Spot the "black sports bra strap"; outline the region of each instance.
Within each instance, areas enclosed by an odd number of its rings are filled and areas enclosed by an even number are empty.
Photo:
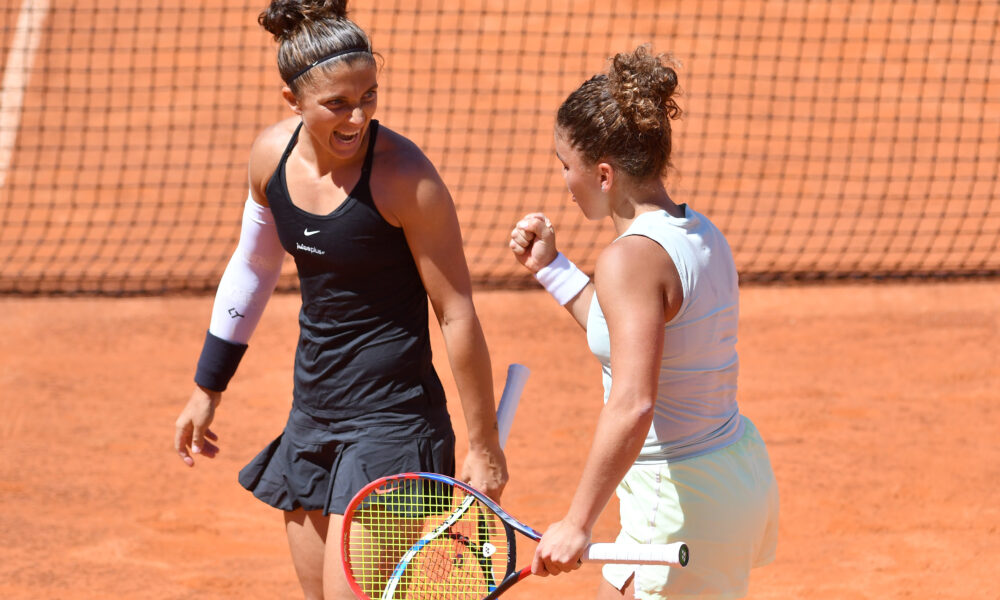
[[[300,121],[289,140],[283,153],[281,158],[281,162],[284,163],[287,159],[292,150],[296,144],[299,133],[303,125],[303,121]]]
[[[362,169],[363,177],[369,175],[372,167],[374,153],[374,149],[379,123],[378,121],[373,119],[370,124],[370,134],[368,147]]]

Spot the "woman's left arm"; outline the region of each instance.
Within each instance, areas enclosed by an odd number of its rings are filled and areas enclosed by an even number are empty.
[[[497,427],[491,361],[482,328],[473,303],[471,282],[455,207],[450,193],[431,163],[417,150],[402,166],[397,163],[398,183],[394,186],[397,195],[392,204],[392,211],[403,230],[440,326],[467,424],[469,445],[461,477],[472,485],[498,501],[508,478],[505,456],[500,447]]]
[[[580,481],[566,516],[548,529],[537,547],[532,567],[534,573],[541,575],[559,573],[577,568],[579,559],[590,540],[593,527],[616,488],[638,456],[652,422],[663,346],[667,291],[672,288],[668,278],[677,274],[671,261],[668,269],[651,270],[650,265],[663,264],[665,253],[655,242],[641,236],[628,236],[615,242],[600,255],[595,272],[596,293],[608,324],[613,380],[608,399],[600,414],[593,440]]]

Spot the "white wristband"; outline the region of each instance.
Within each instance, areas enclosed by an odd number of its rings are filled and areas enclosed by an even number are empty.
[[[534,276],[544,287],[561,305],[565,305],[582,291],[590,281],[589,277],[560,252],[552,262],[538,271]]]

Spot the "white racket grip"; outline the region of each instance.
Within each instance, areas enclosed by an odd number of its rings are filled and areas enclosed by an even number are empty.
[[[681,541],[669,544],[632,544],[598,543],[591,544],[584,553],[582,560],[588,562],[631,564],[660,564],[678,567],[687,566],[689,559],[689,551],[687,545]]]
[[[530,371],[526,366],[516,363],[509,365],[505,384],[497,410],[497,417],[499,436],[499,442],[502,449],[505,445],[511,428],[512,422]]]

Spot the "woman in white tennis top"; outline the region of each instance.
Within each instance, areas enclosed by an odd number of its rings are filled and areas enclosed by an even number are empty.
[[[565,518],[549,527],[538,546],[532,567],[536,575],[555,574],[576,568],[596,520],[614,492],[619,496],[622,528],[617,542],[637,544],[687,542],[692,556],[687,567],[606,565],[597,598],[740,598],[747,594],[750,569],[773,561],[777,539],[778,493],[765,445],[753,424],[738,411],[737,392],[738,277],[726,237],[706,217],[669,197],[662,179],[671,163],[671,121],[681,114],[675,99],[678,78],[669,61],[643,47],[613,56],[606,71],[587,80],[564,101],[557,114],[555,146],[570,193],[588,220],[611,218],[618,236],[599,256],[593,282],[556,249],[554,228],[541,212],[524,216],[512,230],[510,246],[515,255],[586,330],[589,346],[602,365],[605,403],[578,487]]]

